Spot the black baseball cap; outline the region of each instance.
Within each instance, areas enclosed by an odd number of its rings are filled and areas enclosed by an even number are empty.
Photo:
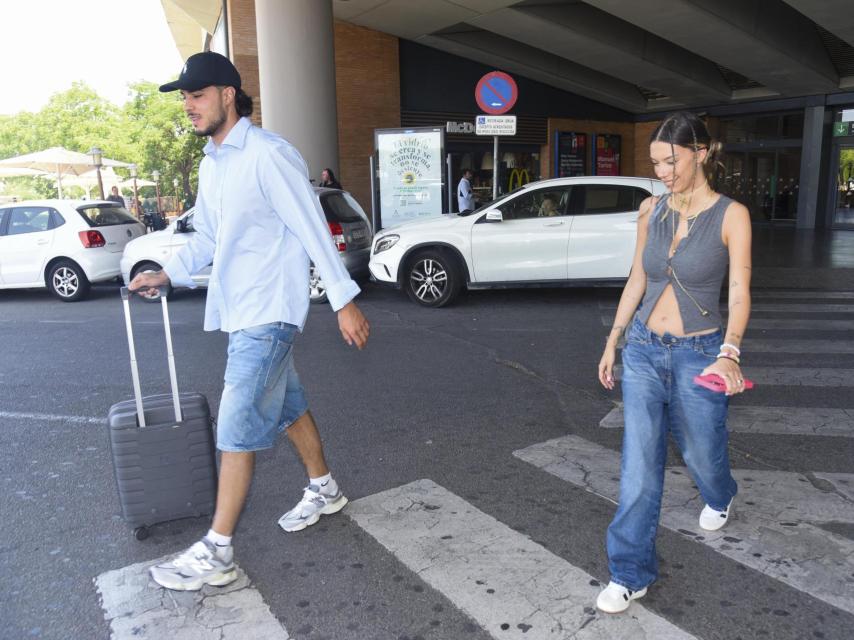
[[[229,59],[221,54],[209,51],[192,55],[187,60],[181,71],[177,80],[160,86],[159,92],[168,92],[177,90],[196,91],[212,85],[234,87],[239,90],[241,86],[241,79],[237,70]]]

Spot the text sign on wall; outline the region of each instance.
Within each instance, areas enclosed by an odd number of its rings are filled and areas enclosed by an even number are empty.
[[[569,177],[587,175],[587,133],[557,132],[555,171],[555,177]]]
[[[613,134],[596,134],[594,148],[594,165],[595,175],[600,176],[620,176],[620,158],[621,136]]]
[[[516,115],[500,115],[496,116],[490,115],[478,115],[476,118],[476,135],[503,136],[516,135]]]
[[[378,166],[380,211],[383,229],[415,219],[441,215],[443,206],[443,154],[444,138],[442,128],[419,128],[375,130],[375,141],[378,153]]]
[[[484,75],[476,85],[475,94],[476,101],[481,110],[488,114],[499,115],[508,112],[515,104],[518,97],[518,88],[512,77],[505,73],[498,71],[494,71]]]

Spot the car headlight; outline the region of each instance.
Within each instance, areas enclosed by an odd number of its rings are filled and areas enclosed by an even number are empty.
[[[399,240],[400,236],[396,234],[390,234],[380,238],[376,241],[374,249],[374,253],[377,254],[386,250],[394,246]]]

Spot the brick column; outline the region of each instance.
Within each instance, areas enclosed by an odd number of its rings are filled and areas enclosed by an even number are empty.
[[[241,76],[242,88],[253,100],[253,113],[251,118],[253,123],[260,126],[262,121],[261,114],[260,89],[258,70],[258,58],[255,17],[255,0],[227,0],[228,31],[229,39],[229,52],[232,60]]]

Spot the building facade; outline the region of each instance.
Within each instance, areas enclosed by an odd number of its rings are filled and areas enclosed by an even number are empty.
[[[714,137],[724,142],[725,157],[716,174],[716,188],[747,205],[756,224],[788,225],[803,229],[854,229],[854,18],[843,1],[772,0],[725,3],[702,0],[671,0],[667,2],[504,0],[450,3],[435,0],[407,3],[385,0],[210,0],[220,12],[216,27],[202,45],[228,54],[241,72],[246,90],[256,99],[255,121],[286,136],[305,154],[313,177],[329,166],[367,210],[371,201],[370,163],[374,150],[374,129],[444,126],[453,184],[467,167],[474,172],[473,187],[486,200],[492,192],[493,167],[498,163],[498,190],[501,194],[527,181],[569,174],[652,175],[648,155],[649,134],[669,111],[684,108],[703,114]],[[517,135],[501,139],[498,157],[493,157],[492,140],[473,134],[476,83],[483,74],[496,69],[510,73],[518,84]]]

